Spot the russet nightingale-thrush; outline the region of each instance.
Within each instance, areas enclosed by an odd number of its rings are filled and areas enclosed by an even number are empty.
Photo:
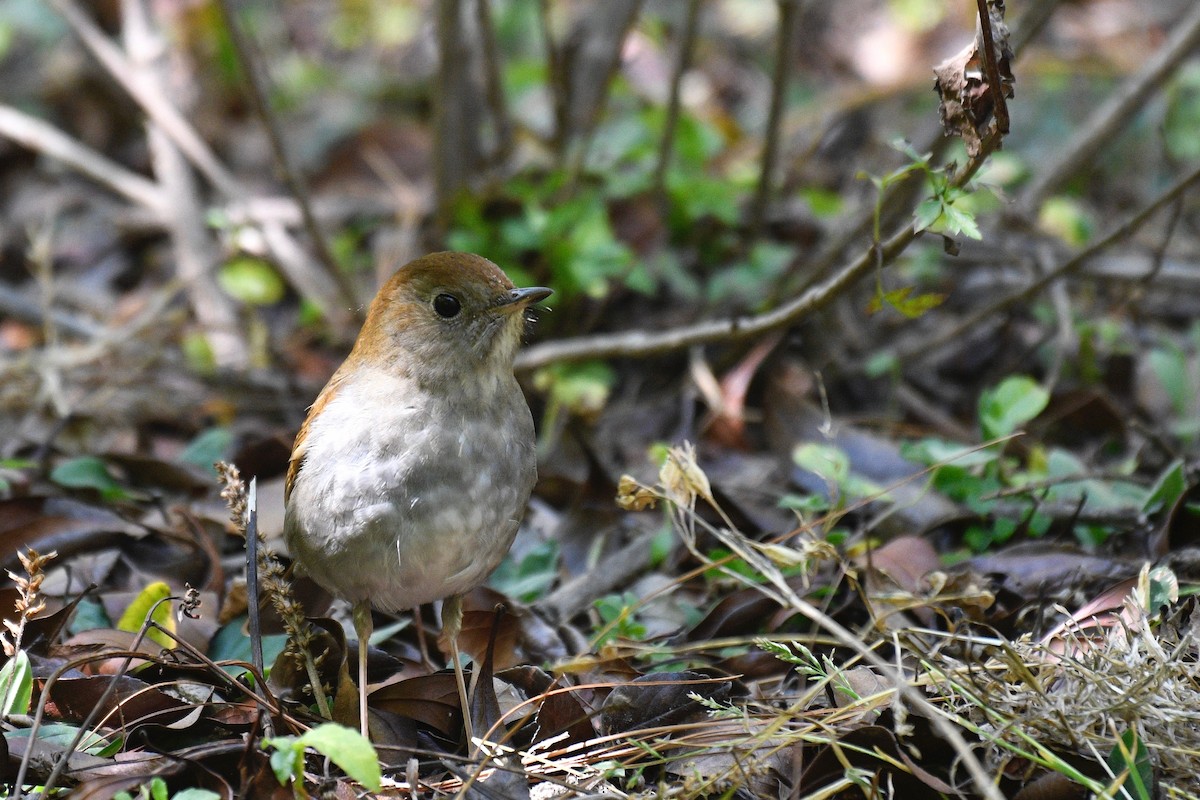
[[[322,587],[352,603],[359,648],[360,727],[367,736],[366,647],[372,629],[371,606],[392,612],[445,598],[442,629],[450,644],[461,693],[465,698],[456,640],[461,618],[460,596],[483,582],[509,551],[536,479],[535,434],[530,410],[513,373],[513,362],[525,326],[527,306],[552,294],[550,288],[517,288],[497,266],[482,257],[461,253],[434,253],[401,267],[376,295],[352,351],[316,399],[296,439],[290,460],[285,492],[285,538],[293,558]]]

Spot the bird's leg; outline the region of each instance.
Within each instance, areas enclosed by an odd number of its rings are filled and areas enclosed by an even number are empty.
[[[354,603],[353,608],[353,622],[358,640],[358,671],[360,730],[363,736],[369,739],[369,735],[367,695],[367,657],[369,640],[373,629],[370,600],[361,600]]]
[[[458,647],[458,637],[462,627],[463,613],[461,595],[452,595],[444,600],[442,611],[442,635],[448,644],[453,665],[463,716],[464,728],[469,752],[473,746],[473,728],[470,705]]]
[[[439,668],[433,661],[431,657],[421,614],[421,606],[415,606],[411,609],[413,624],[416,631],[417,641],[421,660],[423,665],[431,672],[435,672]]]

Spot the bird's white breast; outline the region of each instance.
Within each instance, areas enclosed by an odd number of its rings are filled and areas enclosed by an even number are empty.
[[[396,610],[464,592],[482,582],[508,551],[536,476],[532,420],[516,382],[484,399],[473,393],[486,388],[467,385],[456,398],[435,398],[403,379],[381,374],[360,377],[346,384],[311,423],[303,459],[289,498],[286,531],[288,545],[317,582],[347,600],[370,599],[377,607]]]

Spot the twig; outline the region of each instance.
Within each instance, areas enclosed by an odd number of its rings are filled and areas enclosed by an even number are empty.
[[[0,285],[0,314],[18,320],[43,327],[49,325],[70,335],[87,339],[96,338],[104,333],[104,328],[85,318],[73,315],[64,310],[45,307],[26,292],[13,289],[5,285]]]
[[[1144,288],[1155,282],[1161,273],[1166,261],[1166,253],[1168,246],[1173,238],[1183,214],[1184,205],[1182,198],[1178,198],[1172,204],[1171,211],[1166,224],[1161,241],[1154,247],[1151,259],[1151,267],[1144,276],[1139,279],[1140,288]]]
[[[219,255],[217,247],[204,223],[205,216],[194,174],[174,141],[152,117],[147,123],[147,139],[155,171],[166,200],[163,210],[170,236],[177,271],[188,287],[189,303],[219,366],[241,368],[249,362],[248,345],[238,331],[237,313],[232,299],[219,288],[213,274]],[[123,37],[128,54],[129,82],[158,93],[165,93],[163,62],[166,53],[161,35],[152,20],[147,0],[127,0],[121,4]]]
[[[779,154],[779,143],[788,77],[792,68],[792,52],[799,6],[798,0],[778,0],[780,18],[775,61],[772,82],[772,91],[759,180],[749,213],[748,239],[753,242],[761,231],[770,197],[772,180]]]
[[[1200,3],[1195,3],[1188,14],[1175,24],[1173,34],[1140,71],[1126,80],[1082,125],[1073,141],[1059,151],[1059,158],[1038,175],[1022,195],[1016,206],[1034,213],[1044,199],[1092,159],[1102,148],[1154,95],[1154,91],[1185,58],[1191,55],[1200,38]]]
[[[665,177],[672,155],[680,109],[682,80],[690,66],[696,42],[701,5],[704,0],[689,0],[680,43],[677,63],[672,78],[666,116],[653,181],[654,192],[666,206]]]
[[[984,52],[983,60],[989,85],[989,92],[993,101],[993,115],[998,132],[1003,136],[1009,132],[1010,123],[1003,83],[997,65],[997,56],[993,36],[990,11],[988,7],[989,0],[977,0],[980,29]]]
[[[517,356],[517,369],[532,370],[557,362],[620,357],[646,357],[686,348],[693,345],[742,339],[793,324],[809,314],[824,307],[876,266],[876,254],[874,245],[827,280],[808,289],[798,297],[772,310],[753,316],[703,322],[665,331],[634,331],[577,338],[545,343],[528,348]],[[884,242],[878,251],[882,263],[889,263],[915,239],[917,234],[910,221]],[[951,180],[950,185],[958,187],[970,180],[999,142],[998,135],[990,134],[984,138],[979,155],[966,163]]]
[[[329,247],[328,241],[316,219],[312,209],[310,191],[305,177],[291,161],[277,119],[271,110],[267,98],[268,77],[265,73],[266,67],[255,58],[252,46],[228,0],[218,0],[238,63],[246,77],[246,89],[253,108],[266,130],[276,167],[282,175],[299,207],[304,227],[308,234],[318,258],[342,294],[342,301],[347,308],[354,309],[358,306],[357,293],[346,275],[339,267]]]
[[[22,146],[61,162],[100,183],[136,204],[146,208],[158,215],[162,215],[165,202],[164,193],[158,185],[142,176],[128,170],[49,124],[7,105],[0,104],[0,135],[8,138]]]
[[[47,795],[68,764],[70,754],[75,751],[83,737],[116,691],[121,679],[126,675],[135,657],[142,658],[145,654],[138,651],[152,624],[153,617],[160,605],[177,601],[182,598],[170,596],[156,602],[149,611],[122,663],[94,704],[91,710],[76,729],[74,735],[42,785],[43,796]],[[55,670],[47,680],[42,692],[30,730],[28,752],[32,752],[32,746],[44,715],[46,704],[49,699],[52,684],[72,669],[78,668],[75,662],[68,662]],[[24,781],[28,761],[25,757],[21,763],[15,783],[14,798],[19,798]],[[109,652],[106,657],[117,657]]]
[[[1051,283],[1078,270],[1092,257],[1125,239],[1142,226],[1157,211],[1175,200],[1200,180],[1199,167],[1166,190],[1148,205],[1089,247],[1021,289],[1001,298],[935,338],[897,352],[895,357],[903,364],[915,359],[918,363],[933,354],[943,346],[964,336],[992,314],[1009,309],[1032,298]]]

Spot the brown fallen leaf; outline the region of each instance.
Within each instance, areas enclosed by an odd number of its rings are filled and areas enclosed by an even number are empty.
[[[972,157],[979,155],[989,122],[995,117],[999,133],[1007,134],[1007,108],[997,108],[997,97],[1002,105],[1005,98],[1013,97],[1013,76],[1011,65],[1014,55],[1009,44],[1009,30],[1004,21],[1004,0],[987,0],[988,20],[979,20],[976,36],[972,43],[957,54],[935,67],[935,90],[939,97],[939,109],[944,129],[948,135],[961,137],[965,143],[968,155]],[[989,78],[985,55],[985,42],[989,37],[992,41],[995,65],[1001,85],[994,88]]]

